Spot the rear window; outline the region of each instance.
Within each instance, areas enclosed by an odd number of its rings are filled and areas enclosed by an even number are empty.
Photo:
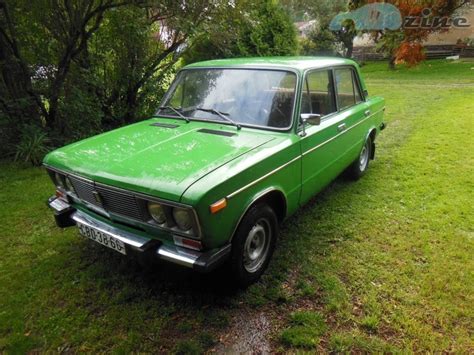
[[[335,72],[336,88],[338,105],[340,110],[350,107],[362,101],[361,94],[356,80],[354,71],[349,68],[343,68],[339,69],[336,69]]]

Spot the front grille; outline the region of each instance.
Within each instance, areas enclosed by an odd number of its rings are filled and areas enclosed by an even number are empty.
[[[135,196],[127,194],[105,186],[96,184],[94,182],[77,178],[73,176],[69,176],[70,179],[73,185],[78,198],[93,205],[103,209],[108,212],[140,220],[143,220],[143,218],[139,204]]]
[[[116,191],[110,189],[102,186],[97,186],[96,190],[100,195],[102,199],[104,207],[107,211],[129,217],[137,219],[142,219],[142,215],[140,212],[140,208],[138,203],[135,197]]]
[[[69,177],[74,187],[76,194],[80,199],[96,206],[103,208],[104,207],[100,199],[96,199],[94,195],[95,187],[93,182],[80,179],[76,178],[70,175]]]

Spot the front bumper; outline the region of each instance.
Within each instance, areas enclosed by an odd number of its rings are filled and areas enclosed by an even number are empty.
[[[123,230],[103,222],[81,211],[77,210],[64,201],[55,197],[48,199],[48,206],[53,209],[56,222],[58,226],[62,228],[75,225],[78,222],[112,236],[127,245],[127,247],[139,253],[151,253],[159,259],[190,268],[200,272],[209,272],[215,269],[223,263],[229,257],[231,249],[231,245],[229,244],[219,249],[204,252],[189,249],[173,245],[166,245],[158,240],[146,237]]]

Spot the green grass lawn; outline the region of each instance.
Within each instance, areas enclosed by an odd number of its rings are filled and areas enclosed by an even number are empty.
[[[233,320],[241,314],[265,314],[270,323],[271,347],[276,351],[405,351],[474,352],[474,157],[474,62],[429,61],[414,69],[399,68],[394,72],[386,71],[386,63],[370,63],[363,68],[370,94],[385,96],[387,105],[386,118],[388,126],[377,142],[376,160],[371,163],[369,173],[356,183],[340,178],[284,224],[274,259],[262,281],[245,291],[234,290],[221,273],[203,276],[169,265],[145,271],[135,262],[83,240],[74,229],[57,229],[44,202],[54,190],[43,169],[0,162],[0,243],[3,252],[0,258],[0,352],[56,351],[130,351],[198,353],[209,349],[226,333],[233,330]]]

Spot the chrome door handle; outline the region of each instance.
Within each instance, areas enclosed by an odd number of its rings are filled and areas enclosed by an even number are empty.
[[[346,125],[347,124],[343,123],[339,125],[338,126],[337,128],[339,132],[341,132],[345,130],[346,130]]]
[[[364,112],[365,116],[369,116],[371,113],[371,111],[369,110],[367,110]]]

